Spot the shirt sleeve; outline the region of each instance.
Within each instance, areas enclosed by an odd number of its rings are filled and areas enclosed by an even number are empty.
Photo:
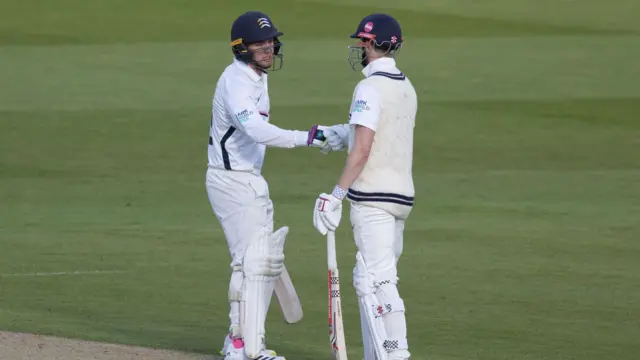
[[[226,101],[225,105],[232,119],[233,125],[239,130],[245,133],[256,142],[268,146],[284,148],[291,148],[299,146],[307,146],[307,141],[308,133],[304,131],[286,130],[280,128],[263,120],[262,116],[250,96],[246,93],[241,92],[233,93],[228,92],[225,97]]]
[[[373,88],[372,86],[361,83],[355,89],[349,117],[349,124],[354,125],[361,125],[376,131],[381,113],[381,106],[378,92]]]

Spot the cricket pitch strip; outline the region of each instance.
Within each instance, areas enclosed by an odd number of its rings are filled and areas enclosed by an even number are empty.
[[[5,360],[135,360],[221,360],[219,356],[209,355],[192,354],[181,352],[114,344],[109,344],[91,341],[64,338],[24,333],[0,332],[0,359]]]

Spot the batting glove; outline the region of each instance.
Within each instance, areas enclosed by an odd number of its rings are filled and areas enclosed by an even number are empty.
[[[331,149],[324,134],[327,128],[327,127],[319,125],[313,125],[311,129],[309,130],[308,135],[307,142],[307,146],[312,147],[319,147],[324,154],[328,153]]]
[[[344,149],[348,146],[349,126],[348,124],[342,124],[329,127],[324,130],[324,135],[330,148],[330,151],[339,151]]]
[[[335,231],[339,225],[342,213],[342,200],[344,197],[345,191],[336,186],[336,190],[331,195],[324,193],[320,194],[316,200],[315,205],[313,218],[314,226],[322,235],[326,235],[328,231]]]

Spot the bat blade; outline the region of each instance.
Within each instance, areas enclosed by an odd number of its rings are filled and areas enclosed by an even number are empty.
[[[329,336],[332,353],[334,360],[347,360],[346,346],[343,321],[342,312],[340,290],[339,272],[337,267],[337,263],[335,259],[335,240],[334,235],[331,231],[328,236],[328,256],[329,260],[328,279],[328,314]]]
[[[285,266],[275,285],[275,294],[285,321],[290,324],[299,322],[303,317],[303,312],[301,303],[286,267]]]

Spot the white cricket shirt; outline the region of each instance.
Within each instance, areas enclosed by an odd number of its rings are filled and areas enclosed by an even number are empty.
[[[379,92],[369,84],[365,82],[360,82],[356,87],[353,95],[350,113],[349,124],[354,125],[361,125],[376,131],[381,114],[381,102]],[[366,66],[362,72],[366,78],[377,72],[381,72],[394,74],[398,74],[402,72],[396,67],[395,59],[384,57],[375,60]]]
[[[213,168],[237,171],[252,172],[259,175],[264,161],[266,146],[289,148],[300,146],[307,146],[308,133],[304,131],[284,130],[269,123],[270,104],[267,79],[268,75],[264,73],[260,75],[245,63],[235,59],[224,71],[218,80],[212,102],[212,114],[211,118],[208,151],[208,166]]]
[[[349,151],[351,151],[355,140],[355,126],[359,125],[367,127],[375,131],[374,140],[365,166],[348,190],[347,197],[350,201],[360,203],[385,210],[397,218],[406,219],[410,214],[414,201],[415,192],[412,173],[414,127],[417,113],[417,95],[413,86],[407,77],[397,67],[393,58],[382,58],[371,62],[363,71],[366,78],[360,81],[354,92],[350,116],[350,132]]]

